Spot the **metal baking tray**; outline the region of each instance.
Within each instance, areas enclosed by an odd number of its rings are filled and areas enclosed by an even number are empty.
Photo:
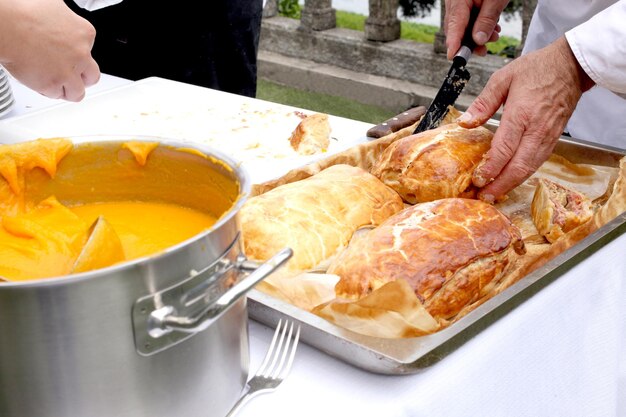
[[[301,324],[301,339],[306,343],[330,355],[355,366],[372,372],[384,374],[414,374],[438,361],[554,281],[578,263],[626,231],[626,211],[616,218],[549,262],[521,279],[513,285],[485,302],[456,322],[440,331],[426,336],[403,339],[387,339],[362,335],[335,325],[313,314],[257,290],[252,290],[248,296],[249,317],[272,327],[281,318],[287,317]],[[587,163],[606,166],[616,166],[626,151],[562,136],[554,152],[576,163]],[[492,120],[488,127],[495,129],[498,123]]]

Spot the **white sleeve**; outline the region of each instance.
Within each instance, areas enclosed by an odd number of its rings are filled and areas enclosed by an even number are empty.
[[[89,11],[93,11],[96,10],[113,5],[121,3],[124,0],[74,0],[75,3],[80,7]]]
[[[616,93],[626,93],[626,0],[621,0],[600,12],[584,23],[570,30],[565,34],[568,42],[581,67],[596,84]]]

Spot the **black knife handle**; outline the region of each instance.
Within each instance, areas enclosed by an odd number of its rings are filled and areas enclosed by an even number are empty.
[[[461,45],[468,47],[472,51],[478,46],[473,39],[472,33],[474,25],[479,14],[480,8],[474,5],[470,12],[469,20],[464,35],[462,39]]]
[[[461,46],[459,50],[454,57],[453,60],[457,67],[464,67],[467,63],[474,50],[477,46],[473,39],[472,34],[473,27],[476,21],[480,8],[475,6],[474,5],[470,12],[469,20],[464,35],[462,39]]]

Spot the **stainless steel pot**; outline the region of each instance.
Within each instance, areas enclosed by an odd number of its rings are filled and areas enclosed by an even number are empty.
[[[0,284],[0,417],[172,417],[223,416],[236,400],[245,384],[249,357],[245,292],[292,256],[290,250],[282,251],[261,267],[248,262],[242,255],[236,214],[246,199],[250,186],[247,175],[234,161],[218,152],[193,145],[194,150],[179,150],[190,145],[165,140],[152,152],[146,166],[139,168],[131,153],[120,146],[127,140],[156,140],[152,138],[116,138],[111,142],[98,137],[75,138],[75,148],[60,162],[55,179],[50,179],[39,170],[34,170],[28,180],[39,185],[28,188],[32,198],[44,198],[51,194],[65,202],[131,199],[167,201],[203,210],[212,206],[221,217],[212,228],[157,255],[86,273],[56,278]]]

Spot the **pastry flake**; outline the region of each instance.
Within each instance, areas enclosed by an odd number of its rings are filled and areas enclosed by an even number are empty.
[[[304,118],[292,133],[289,139],[292,148],[301,155],[310,155],[327,151],[330,141],[330,126],[327,114],[315,113]]]

